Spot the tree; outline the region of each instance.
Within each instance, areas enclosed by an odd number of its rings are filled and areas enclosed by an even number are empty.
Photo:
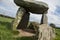
[[[50,23],[50,26],[54,28],[56,27],[56,25],[52,23]]]

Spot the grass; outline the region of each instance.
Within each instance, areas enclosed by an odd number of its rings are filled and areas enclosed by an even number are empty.
[[[18,32],[17,31],[14,31],[14,33],[13,33],[11,24],[13,19],[10,19],[10,18],[4,18],[4,17],[0,17],[0,40],[32,40],[32,38],[29,37],[22,37],[21,39],[19,36],[18,38],[13,38],[13,35],[15,33],[18,34]],[[60,40],[60,29],[56,29],[56,37],[55,40]],[[16,32],[17,32],[17,33]]]
[[[60,40],[60,29],[57,28],[56,31],[56,36],[55,40]]]
[[[0,40],[31,40],[31,38],[30,37],[26,37],[18,38],[20,37],[16,38],[13,38],[13,35],[16,35],[20,32],[16,31],[12,31],[12,27],[11,24],[13,19],[2,17],[0,17]]]
[[[13,34],[11,30],[11,25],[12,19],[1,17],[0,18],[0,40],[13,40],[14,38],[13,39]]]
[[[19,37],[15,39],[18,40],[34,40],[30,37],[20,37],[22,38]]]
[[[12,19],[1,17],[0,18],[0,27],[1,25],[0,29],[1,28],[11,29],[11,25]]]
[[[19,31],[12,31],[13,33],[13,35],[15,35],[19,34]]]

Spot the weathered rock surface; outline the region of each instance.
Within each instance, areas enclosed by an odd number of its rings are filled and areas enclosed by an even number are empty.
[[[46,14],[42,14],[41,23],[42,24],[48,24],[48,19]],[[47,13],[46,11],[45,13]]]
[[[38,40],[53,40],[55,37],[55,32],[53,31],[54,29],[52,27],[48,26],[48,20],[47,22],[48,19],[46,15],[47,14],[42,14],[41,25],[39,25],[39,35],[36,36],[40,36],[38,38]],[[47,12],[48,11],[44,12],[47,13]]]
[[[13,30],[14,30],[18,28],[20,29],[21,28],[26,28],[29,20],[29,16],[30,14],[26,12],[24,8],[19,8],[17,12],[16,17],[13,21]]]
[[[42,14],[46,11],[48,10],[48,5],[46,3],[42,2],[40,2],[32,0],[14,0],[14,1],[16,4],[17,5],[26,9],[27,11],[38,14]]]
[[[17,27],[17,29],[26,29],[29,21],[29,18],[30,14],[28,13],[24,13],[22,17],[20,22],[19,23]]]
[[[35,34],[25,31],[21,30],[17,30],[19,31],[19,34],[14,36],[15,37],[30,37],[35,36]]]
[[[55,34],[53,30],[54,30],[54,29],[46,24],[43,24],[39,26],[39,36],[38,40],[53,40],[55,38]]]

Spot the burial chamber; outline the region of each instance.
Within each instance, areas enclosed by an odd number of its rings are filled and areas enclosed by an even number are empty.
[[[32,0],[14,0],[15,4],[19,6],[24,8],[26,11],[37,14],[42,14],[46,11],[48,10],[48,5],[46,3],[38,1]]]

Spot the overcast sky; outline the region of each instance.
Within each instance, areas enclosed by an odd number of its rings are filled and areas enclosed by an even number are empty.
[[[53,23],[57,25],[58,26],[60,26],[60,0],[35,0],[38,1],[42,1],[48,4],[49,6],[49,10],[47,15],[48,17],[48,23]],[[17,7],[14,2],[12,1],[14,0],[0,0],[0,14],[8,15],[14,17],[16,16],[16,13],[18,9],[18,5]],[[31,14],[30,17],[30,21],[40,22],[41,16],[42,15]]]

